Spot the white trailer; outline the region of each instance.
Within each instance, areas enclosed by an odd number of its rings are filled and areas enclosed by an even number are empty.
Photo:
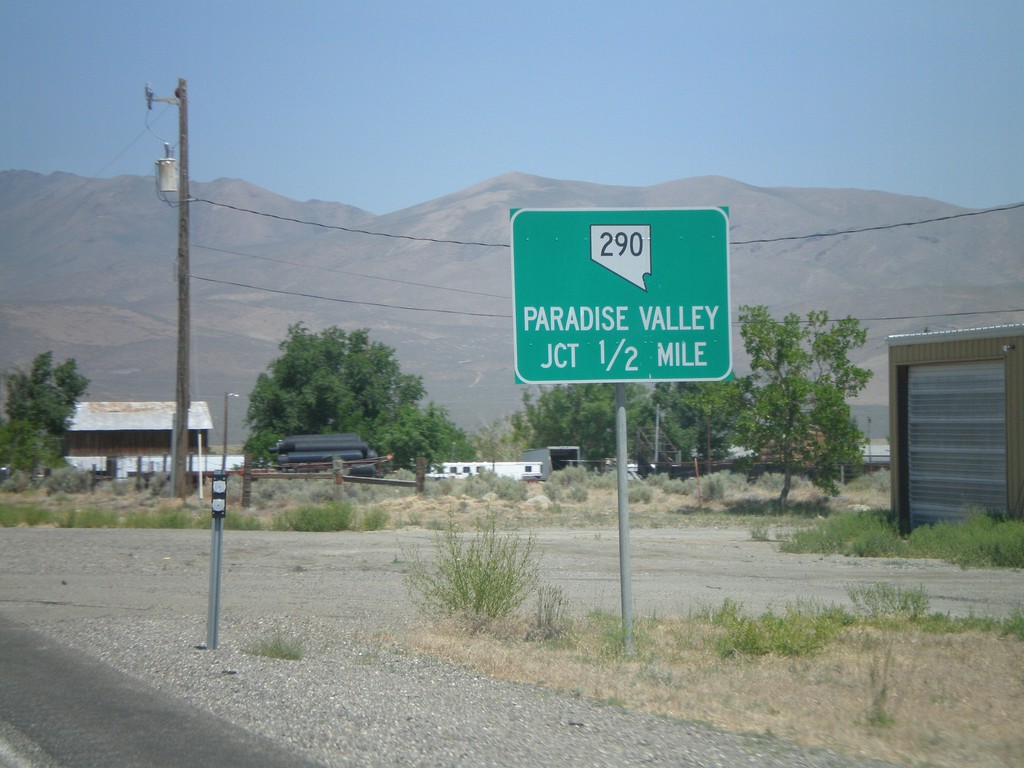
[[[436,479],[457,479],[478,476],[486,472],[490,472],[503,477],[509,477],[519,480],[541,479],[542,475],[542,467],[540,461],[508,462],[494,462],[466,461],[464,462],[443,462],[436,471],[429,473],[429,477]]]

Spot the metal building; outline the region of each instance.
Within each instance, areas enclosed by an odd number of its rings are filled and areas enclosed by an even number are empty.
[[[961,521],[976,511],[998,511],[1020,519],[1024,514],[1024,323],[1004,326],[893,336],[889,337],[890,439],[892,470],[892,505],[905,532],[919,525],[941,521]]]

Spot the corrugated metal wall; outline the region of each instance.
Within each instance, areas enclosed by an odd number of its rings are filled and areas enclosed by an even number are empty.
[[[892,462],[892,504],[904,530],[931,519],[962,519],[963,510],[977,506],[1006,510],[1011,516],[1024,517],[1024,325],[889,338],[890,434]],[[943,468],[940,460],[925,449],[928,443],[946,445],[959,469]],[[991,421],[1001,409],[1004,451],[1001,459],[990,451],[999,438]],[[991,474],[993,462],[1003,464],[1004,480],[1000,491]],[[911,521],[912,495],[923,515]],[[960,480],[935,478],[943,472],[960,472]],[[997,378],[1002,375],[1002,408],[998,405]],[[995,505],[993,499],[1001,493],[1006,497],[1002,505]],[[955,422],[959,418],[965,422],[975,418],[974,426]],[[916,403],[910,402],[913,388]],[[980,415],[987,407],[988,416]]]
[[[911,366],[908,371],[907,418],[908,500],[911,527],[941,521],[962,521],[972,512],[987,510],[1006,511],[1007,497],[1006,457],[1005,390],[1004,366],[1001,360]]]

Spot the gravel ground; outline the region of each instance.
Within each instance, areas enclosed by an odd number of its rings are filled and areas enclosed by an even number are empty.
[[[162,690],[330,766],[531,766],[540,764],[594,766],[883,766],[821,750],[800,750],[774,738],[723,733],[695,724],[638,714],[531,687],[491,680],[466,669],[406,651],[392,639],[416,631],[418,618],[402,583],[409,546],[430,547],[434,535],[425,531],[340,534],[226,533],[219,648],[199,650],[206,637],[210,533],[198,531],[0,529],[0,612],[102,660]],[[747,531],[658,531],[634,533],[634,595],[640,604],[679,608],[704,595],[744,597],[755,607],[774,596],[778,604],[806,590],[831,588],[838,593],[851,579],[920,585],[966,612],[983,603],[991,614],[1019,602],[1019,573],[965,572],[940,564],[872,563],[779,555],[770,544],[751,542]],[[560,584],[579,607],[614,607],[618,596],[617,541],[612,531],[540,531],[543,580]],[[301,641],[306,656],[298,661],[262,658],[247,652],[258,641],[274,637]]]
[[[196,650],[190,644],[205,631],[204,622],[121,618],[79,619],[49,627],[50,634],[154,686],[330,766],[624,766],[629,765],[806,767],[883,766],[880,762],[861,762],[823,750],[801,750],[771,738],[721,733],[699,725],[631,713],[530,687],[495,681],[429,657],[411,654],[391,644],[359,638],[345,621],[270,616],[255,622],[226,621],[221,632],[232,639],[212,651]],[[243,649],[269,633],[302,638],[309,652],[300,662],[269,659],[247,654]]]

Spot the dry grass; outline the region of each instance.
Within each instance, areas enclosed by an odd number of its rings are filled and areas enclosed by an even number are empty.
[[[685,720],[705,722],[729,731],[769,734],[809,747],[828,747],[855,757],[886,759],[922,765],[986,768],[1024,765],[1024,643],[992,633],[932,635],[913,630],[888,631],[859,627],[850,629],[824,651],[808,657],[719,657],[713,646],[714,629],[701,619],[637,621],[637,654],[627,659],[611,650],[607,622],[590,618],[577,621],[569,639],[542,643],[520,640],[526,631],[505,625],[498,633],[467,635],[450,625],[437,625],[411,635],[407,641],[417,650],[469,666],[494,677],[540,685],[575,696]]]
[[[389,528],[420,527],[442,529],[450,517],[459,522],[471,523],[482,515],[493,516],[501,529],[528,529],[548,527],[615,527],[617,523],[616,490],[612,477],[588,480],[583,500],[559,483],[529,483],[526,501],[504,499],[495,493],[468,495],[466,481],[449,481],[447,486],[434,486],[421,498],[408,490],[386,489],[365,485],[345,485],[340,492],[360,513],[372,508],[386,513]],[[652,481],[632,483],[646,491],[630,503],[630,525],[639,528],[674,527],[691,525],[754,524],[786,531],[807,523],[820,513],[859,508],[889,506],[888,485],[863,479],[844,487],[842,495],[830,500],[804,481],[799,481],[790,495],[791,509],[787,515],[776,515],[773,504],[778,492],[766,483],[747,485],[731,480],[723,497],[708,498],[706,482],[704,499],[698,499],[691,488],[688,493],[670,492],[671,485]],[[194,493],[182,501],[148,491],[136,492],[132,481],[99,484],[92,492],[77,494],[55,493],[49,496],[43,489],[18,493],[0,493],[0,502],[12,505],[29,505],[54,511],[97,508],[116,513],[122,520],[127,515],[145,511],[178,510],[201,526],[209,516],[209,492],[202,500]],[[229,481],[228,514],[233,517],[246,516],[268,530],[273,528],[275,517],[311,504],[327,503],[336,497],[332,480],[259,480],[253,486],[253,506],[243,510],[239,503],[240,481],[234,477]]]

